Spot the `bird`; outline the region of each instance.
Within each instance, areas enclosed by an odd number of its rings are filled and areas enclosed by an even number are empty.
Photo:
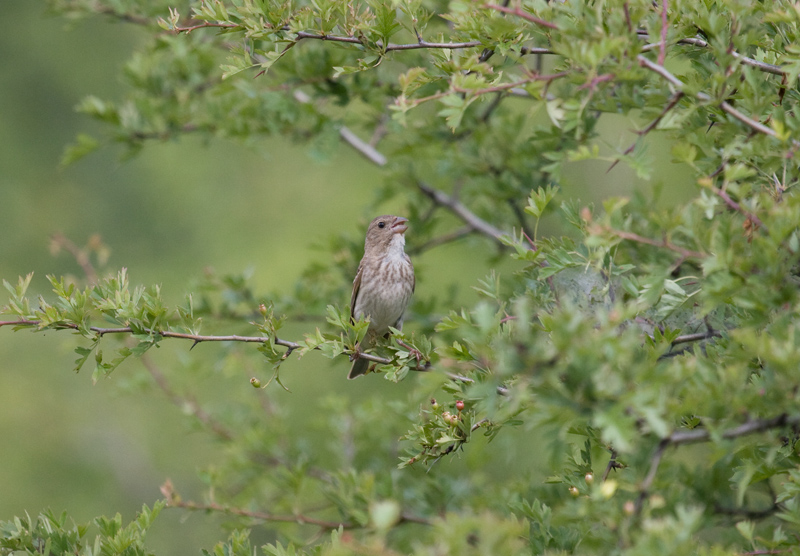
[[[379,336],[388,337],[390,333],[389,327],[402,330],[404,314],[415,288],[415,278],[413,266],[408,255],[404,252],[405,240],[404,234],[408,228],[408,218],[390,215],[384,215],[373,218],[367,230],[363,257],[360,262],[353,284],[350,308],[351,322],[361,319],[369,319],[369,324],[366,336],[356,347],[356,352],[350,358],[354,360],[347,379],[352,379],[368,373],[369,361],[359,357],[361,351],[371,346]]]

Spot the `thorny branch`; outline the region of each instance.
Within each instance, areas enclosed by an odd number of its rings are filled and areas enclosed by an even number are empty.
[[[721,101],[718,106],[726,113],[748,126],[753,130],[759,133],[778,139],[778,132],[747,116],[735,108],[726,101]],[[656,73],[664,78],[668,81],[680,91],[684,90],[685,84],[664,67],[650,60],[645,56],[640,54],[636,58],[642,66]],[[703,102],[713,102],[712,97],[704,92],[697,92],[694,97]],[[790,140],[795,147],[800,147],[800,141],[794,139]]]
[[[682,99],[685,94],[681,91],[677,91],[672,96],[671,100],[658,116],[642,129],[636,132],[640,139],[641,138],[657,127],[662,120],[678,103]],[[634,150],[638,142],[638,138],[624,151],[622,156],[627,156]],[[614,161],[608,169],[607,172],[609,172],[618,164],[621,158]]]
[[[87,329],[101,337],[108,334],[132,334],[142,332],[154,336],[159,336],[164,338],[190,340],[194,342],[194,345],[205,342],[232,342],[255,343],[265,343],[270,341],[270,337],[260,336],[220,335],[204,335],[176,332],[165,330],[156,330],[145,328],[136,332],[130,327],[107,328],[92,326]],[[15,321],[0,321],[0,327],[7,326],[23,326],[27,327],[40,326],[42,322],[35,320],[17,320]],[[303,346],[298,343],[277,338],[271,339],[275,344],[287,348],[287,355]],[[359,357],[363,359],[382,364],[391,364],[391,359],[380,357],[366,353],[361,353]],[[57,330],[81,330],[77,324],[69,323],[58,323],[50,327]],[[427,371],[431,365],[428,361],[412,370]]]
[[[303,525],[312,525],[328,530],[362,528],[360,524],[351,522],[328,520],[316,518],[299,513],[293,514],[276,514],[223,505],[214,502],[206,503],[199,503],[191,501],[185,501],[175,492],[173,484],[168,480],[159,488],[166,499],[169,507],[225,513],[267,522],[274,522],[295,523]],[[414,523],[426,525],[430,525],[431,521],[426,518],[402,514],[399,519],[399,523]]]
[[[640,492],[636,502],[635,515],[639,513],[655,478],[664,453],[668,447],[709,441],[712,437],[712,432],[705,428],[696,428],[698,429],[676,431],[661,439],[650,460],[650,467],[647,474],[639,487]],[[800,423],[800,415],[790,416],[784,413],[771,418],[752,419],[738,426],[718,432],[714,435],[722,439],[731,440],[744,436],[764,432],[768,430],[787,427],[797,427]]]

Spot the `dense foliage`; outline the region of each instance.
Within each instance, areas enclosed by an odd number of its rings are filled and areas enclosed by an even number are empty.
[[[308,143],[321,157],[344,143],[386,171],[378,202],[393,201],[413,221],[408,246],[413,255],[474,235],[474,262],[486,268],[477,305],[463,308],[426,294],[422,275],[407,329],[370,356],[385,379],[415,383],[405,403],[331,404],[326,433],[337,441],[320,446],[288,434],[279,406],[298,402],[280,388],[282,371],[297,357],[338,357],[343,363],[365,331],[343,304],[362,248],[353,230],[332,240],[325,261],[309,268],[293,292],[253,293],[241,277],[208,275],[178,308],[166,305],[158,288],[131,286],[125,270],[97,277],[89,261],[98,244],[79,252],[87,270],[85,285],[53,277],[53,299],[26,297],[29,277],[12,284],[3,324],[36,330],[69,329],[79,336],[77,369],[93,362],[95,379],[108,375],[123,361],[166,343],[226,341],[240,358],[266,358],[273,371],[252,377],[263,406],[214,415],[186,396],[189,412],[224,444],[228,464],[205,474],[210,496],[203,502],[184,501],[169,482],[162,487],[167,506],[225,512],[244,520],[211,554],[518,554],[522,553],[759,554],[797,553],[800,531],[798,275],[800,202],[794,191],[797,178],[800,10],[788,0],[516,1],[495,4],[464,1],[219,0],[179,5],[161,0],[51,0],[51,8],[66,17],[107,16],[144,28],[151,38],[123,68],[131,93],[117,102],[88,96],[79,109],[108,125],[105,139],[82,136],[64,155],[68,163],[106,144],[122,143],[130,156],[152,143],[193,132],[243,140],[276,133]],[[146,509],[132,525],[98,517],[96,539],[64,517],[17,518],[0,524],[0,553],[144,554],[141,542],[152,514]],[[691,198],[675,200],[669,176],[658,176],[664,187],[603,200],[601,208],[582,204],[561,184],[565,168],[576,161],[599,160],[629,166],[642,179],[652,178],[653,158],[669,156],[688,167],[694,179]],[[493,473],[526,447],[501,442],[506,434],[547,454],[534,470]],[[597,124],[615,114],[637,123],[639,135],[631,142]],[[284,327],[297,315],[325,317],[300,337],[284,336]],[[480,470],[469,476],[452,475],[440,462],[461,455]],[[659,132],[670,137],[671,153],[646,153],[648,137]],[[246,526],[268,530],[273,542],[253,549]],[[232,335],[225,326],[252,322],[247,333]],[[543,217],[563,236],[543,234]]]

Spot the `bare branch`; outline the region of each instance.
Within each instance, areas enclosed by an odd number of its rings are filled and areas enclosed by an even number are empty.
[[[701,333],[688,334],[679,336],[674,339],[671,343],[672,346],[677,345],[683,343],[688,343],[723,336],[720,332],[713,330],[709,330],[709,331]]]
[[[775,417],[750,420],[741,425],[723,431],[717,434],[722,438],[727,439],[734,439],[739,437],[762,432],[772,429],[786,427],[790,426],[794,427],[800,425],[800,416],[793,416],[791,417],[786,414],[782,414]],[[707,441],[711,439],[711,432],[707,429],[696,429],[674,432],[664,439],[671,445],[678,445],[695,443]]]
[[[504,235],[502,231],[483,220],[470,211],[462,204],[450,196],[423,183],[418,183],[418,188],[429,197],[438,205],[448,208],[466,223],[471,230],[485,235],[491,238],[501,245],[500,237]],[[346,126],[339,127],[340,135],[344,141],[374,164],[380,167],[385,166],[388,162],[385,156],[367,142],[362,140]],[[302,103],[312,103],[311,98],[304,92],[296,90],[294,94],[295,99]],[[549,79],[557,76],[548,76]],[[461,234],[461,231],[455,232]]]
[[[502,231],[485,221],[479,218],[456,199],[439,190],[434,189],[422,182],[418,182],[417,186],[421,191],[439,205],[447,208],[461,219],[474,230],[485,235],[493,240],[500,245],[504,245],[500,239],[504,234]]]

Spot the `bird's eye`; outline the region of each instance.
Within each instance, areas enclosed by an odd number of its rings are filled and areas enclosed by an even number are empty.
[[[380,228],[384,228],[385,226],[385,222],[382,221],[378,223],[378,227]]]

